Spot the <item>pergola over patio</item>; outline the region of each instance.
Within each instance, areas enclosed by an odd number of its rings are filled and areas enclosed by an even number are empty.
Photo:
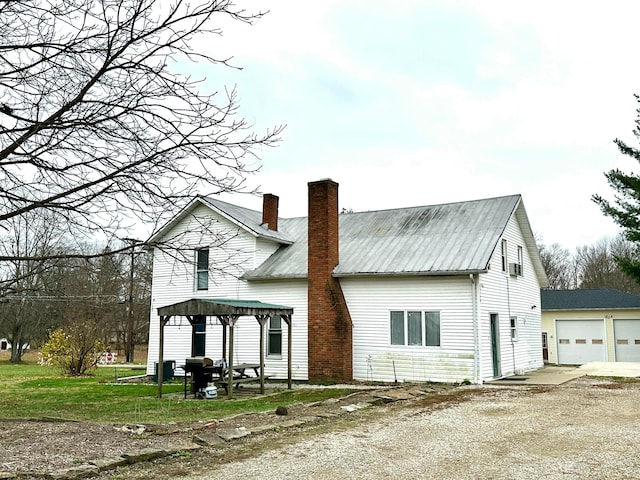
[[[186,317],[193,326],[199,318],[216,317],[223,326],[223,356],[226,349],[226,329],[229,328],[229,344],[227,390],[228,397],[232,398],[233,372],[234,328],[239,318],[243,316],[254,316],[260,325],[260,392],[264,394],[264,356],[265,352],[264,339],[264,330],[266,322],[271,318],[278,315],[284,320],[288,327],[287,357],[288,365],[288,388],[292,389],[292,320],[293,308],[285,306],[270,304],[252,300],[214,299],[191,299],[186,301],[158,308],[158,314],[160,318],[159,345],[159,351],[157,371],[158,387],[158,397],[162,396],[164,333],[165,327],[172,317]]]

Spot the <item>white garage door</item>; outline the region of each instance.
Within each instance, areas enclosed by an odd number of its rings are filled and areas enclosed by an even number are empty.
[[[593,361],[606,361],[605,333],[603,320],[556,320],[556,327],[558,362],[560,364],[584,364]]]
[[[614,320],[614,329],[615,345],[616,361],[623,362],[640,362],[640,320]]]

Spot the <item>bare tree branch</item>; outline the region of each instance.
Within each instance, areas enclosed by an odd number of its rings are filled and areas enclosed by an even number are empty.
[[[205,93],[201,82],[179,73],[195,62],[230,67],[230,58],[220,58],[196,48],[195,40],[206,40],[221,33],[224,20],[253,23],[265,13],[247,13],[231,1],[217,0],[160,2],[152,0],[0,0],[0,226],[6,227],[6,221],[39,210],[49,210],[65,223],[71,235],[92,235],[98,232],[106,238],[122,236],[126,222],[143,222],[156,227],[174,213],[184,200],[198,194],[210,195],[244,189],[245,177],[258,169],[257,157],[261,148],[276,145],[283,127],[278,126],[259,135],[252,132],[252,125],[239,116],[236,89]]]

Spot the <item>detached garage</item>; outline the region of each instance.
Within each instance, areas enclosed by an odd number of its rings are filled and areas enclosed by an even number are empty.
[[[541,290],[543,357],[546,363],[579,365],[594,361],[627,362],[640,362],[640,296],[611,289],[580,289],[576,290]]]

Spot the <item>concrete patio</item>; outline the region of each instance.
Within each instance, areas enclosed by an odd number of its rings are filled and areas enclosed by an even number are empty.
[[[640,376],[640,362],[593,362],[578,366],[569,366],[547,365],[540,369],[520,375],[512,376],[488,382],[490,384],[513,385],[523,384],[524,385],[559,385],[574,379],[584,376],[619,377],[635,378]]]

